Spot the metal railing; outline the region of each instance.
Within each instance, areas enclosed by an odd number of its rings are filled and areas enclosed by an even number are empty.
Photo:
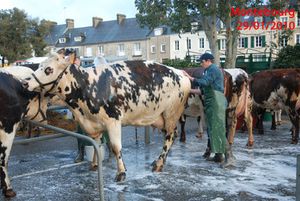
[[[73,132],[60,128],[49,125],[45,125],[31,120],[25,120],[28,122],[34,125],[52,130],[62,134],[55,134],[48,136],[46,136],[35,138],[20,140],[15,141],[14,144],[27,144],[27,143],[40,141],[57,138],[61,137],[65,137],[65,135],[67,135],[81,139],[90,142],[94,148],[97,156],[98,168],[98,186],[100,198],[101,201],[104,201],[104,193],[103,176],[102,169],[101,148],[100,150],[99,145],[96,141],[89,137],[84,135]]]
[[[14,144],[28,144],[28,143],[41,141],[58,138],[63,137],[70,136],[84,140],[90,142],[93,146],[95,150],[97,155],[98,169],[98,186],[100,198],[101,201],[104,201],[104,188],[103,181],[102,164],[102,160],[101,158],[102,152],[97,142],[91,138],[87,136],[70,131],[64,129],[49,125],[41,124],[41,123],[30,120],[23,120],[25,121],[36,126],[43,127],[54,131],[59,133],[60,134],[55,134],[44,136],[34,138],[18,140],[14,141]],[[145,144],[149,144],[150,142],[150,127],[146,126],[144,131],[145,133]],[[58,106],[54,105],[56,106],[50,106],[49,105],[48,110],[52,110],[69,109],[65,106]]]

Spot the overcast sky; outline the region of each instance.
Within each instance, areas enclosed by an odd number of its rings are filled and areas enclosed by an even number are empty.
[[[0,9],[10,9],[14,7],[24,10],[27,14],[33,18],[39,18],[40,20],[44,19],[54,21],[60,24],[65,24],[65,19],[67,18],[74,19],[75,27],[83,27],[92,25],[92,18],[94,16],[103,18],[104,21],[115,20],[117,13],[125,14],[127,18],[135,17],[136,12],[137,12],[134,4],[134,0],[0,0]]]

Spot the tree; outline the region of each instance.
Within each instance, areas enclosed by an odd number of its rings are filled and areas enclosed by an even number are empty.
[[[197,30],[204,30],[209,42],[210,48],[216,59],[216,63],[219,64],[219,52],[217,40],[218,29],[217,26],[219,19],[226,25],[226,55],[225,68],[231,68],[235,67],[235,63],[237,51],[237,41],[239,34],[236,24],[241,16],[231,16],[230,13],[232,6],[240,8],[257,6],[262,4],[263,0],[241,0],[237,1],[231,0],[166,0],[162,1],[154,0],[135,0],[135,4],[139,12],[136,16],[142,26],[148,25],[151,29],[164,24],[170,26],[173,31],[179,33],[191,30],[191,24],[195,22],[198,23]]]
[[[172,31],[179,33],[182,33],[191,31],[191,24],[195,22],[193,29],[198,30],[203,29],[205,32],[209,41],[210,48],[215,57],[215,62],[219,65],[219,53],[217,43],[217,29],[216,25],[217,21],[216,12],[217,12],[216,5],[217,0],[210,0],[206,1],[202,0],[198,1],[190,0],[166,0],[162,1],[154,0],[135,0],[135,4],[139,12],[136,16],[137,19],[142,26],[147,26],[152,29],[161,25],[167,25],[171,27]]]
[[[6,10],[0,10],[0,55],[5,56],[10,63],[18,59],[24,59],[32,56],[33,49],[37,56],[41,56],[44,55],[43,48],[44,50],[45,46],[44,38],[45,34],[49,32],[49,27],[45,20],[41,22],[43,23],[39,23],[37,19],[34,20],[30,19],[24,11],[17,8]]]
[[[287,46],[281,49],[279,53],[277,58],[274,63],[274,68],[300,68],[300,45],[298,44],[294,46]]]
[[[53,23],[51,21],[43,20],[40,23],[38,19],[34,19],[30,21],[30,31],[29,39],[32,46],[32,50],[34,51],[35,56],[43,56],[47,53],[45,50],[45,49],[47,45],[45,41],[44,40],[45,36],[48,34],[51,27]]]
[[[24,11],[22,11],[16,8],[11,9],[13,10],[2,10],[0,13],[0,54],[6,57],[10,63],[11,62],[20,58],[25,58],[29,56],[31,52],[30,44],[27,36],[28,24],[27,16]]]

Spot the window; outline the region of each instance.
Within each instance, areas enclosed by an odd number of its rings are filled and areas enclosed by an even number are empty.
[[[66,43],[66,38],[59,38],[59,43]]]
[[[166,45],[165,44],[161,44],[161,52],[166,52]]]
[[[262,47],[262,36],[256,36],[255,39],[255,47]]]
[[[266,56],[265,55],[255,54],[253,56],[253,62],[257,62],[266,61]]]
[[[220,50],[225,50],[226,48],[226,39],[221,39],[220,42]]]
[[[157,46],[153,45],[151,47],[151,53],[156,53],[156,47]]]
[[[199,47],[200,49],[204,49],[205,47],[204,42],[204,38],[199,38]]]
[[[119,44],[118,46],[118,50],[117,55],[120,56],[124,56],[125,54],[125,49],[124,44]]]
[[[221,21],[220,22],[220,28],[223,29],[225,28],[225,24]]]
[[[266,36],[264,35],[260,35],[262,36],[251,36],[251,48],[264,47],[266,46]]]
[[[187,39],[187,49],[191,49],[191,39]]]
[[[154,31],[154,35],[157,36],[163,35],[163,30],[164,32],[163,28],[155,28]]]
[[[141,44],[139,43],[134,43],[134,49],[133,47],[134,50],[133,55],[141,55],[142,53],[141,48]]]
[[[75,38],[74,36],[74,41],[77,42],[81,42],[82,41],[82,37],[80,36],[76,36]]]
[[[140,43],[135,43],[134,46],[134,51],[141,51],[141,47]]]
[[[102,46],[98,46],[98,54],[100,55],[104,55],[104,46],[100,45]]]
[[[287,37],[286,36],[282,36],[280,43],[280,47],[286,47],[288,43]]]
[[[242,37],[238,39],[238,47],[241,48],[248,48],[248,38],[246,37]]]
[[[297,34],[296,37],[296,44],[300,44],[300,34]]]
[[[280,21],[283,22],[281,23],[288,22],[288,17],[280,17]]]
[[[92,55],[92,48],[88,47],[87,49],[86,47],[86,56],[91,57]]]
[[[175,42],[175,50],[179,50],[179,41],[177,39]]]

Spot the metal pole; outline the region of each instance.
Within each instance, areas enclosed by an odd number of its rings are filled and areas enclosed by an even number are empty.
[[[151,127],[147,126],[145,128],[145,144],[149,144],[150,142],[150,128]]]
[[[296,201],[300,201],[300,155],[297,155],[297,164],[296,179]]]
[[[42,141],[50,139],[58,138],[63,137],[67,137],[66,135],[62,134],[52,134],[50,135],[39,137],[27,139],[17,140],[13,142],[14,145],[19,144],[27,144],[33,142]]]
[[[98,185],[100,196],[100,200],[103,201],[104,201],[104,192],[103,181],[102,164],[102,160],[100,156],[100,153],[101,149],[99,149],[99,145],[96,141],[89,137],[84,135],[73,132],[60,128],[49,125],[45,125],[31,120],[25,120],[27,121],[37,126],[38,126],[53,130],[59,133],[61,133],[75,137],[81,139],[85,140],[91,143],[94,147],[95,151],[97,155],[98,163],[98,179],[99,185]]]

